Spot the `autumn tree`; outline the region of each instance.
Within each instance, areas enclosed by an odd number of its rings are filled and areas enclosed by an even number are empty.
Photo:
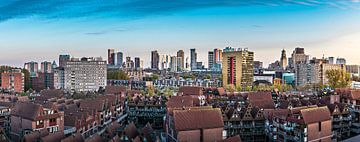
[[[330,70],[326,71],[326,78],[327,76],[329,86],[333,88],[344,88],[349,86],[351,82],[350,78],[350,74],[343,70]]]

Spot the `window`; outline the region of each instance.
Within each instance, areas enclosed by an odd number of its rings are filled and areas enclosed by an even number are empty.
[[[319,122],[318,125],[319,129],[318,127],[319,133],[321,130],[321,122]]]

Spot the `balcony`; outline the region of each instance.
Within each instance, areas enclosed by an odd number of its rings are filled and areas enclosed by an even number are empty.
[[[53,126],[57,125],[57,122],[55,121],[53,122],[49,122],[49,126]]]
[[[40,125],[36,125],[36,129],[44,128],[44,124],[38,124]]]

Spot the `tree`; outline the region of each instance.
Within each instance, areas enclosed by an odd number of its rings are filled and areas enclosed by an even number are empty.
[[[243,89],[241,85],[239,85],[235,87],[235,89],[238,93],[239,92],[243,91]]]
[[[158,80],[159,79],[159,75],[155,74],[152,75],[152,80]]]
[[[328,70],[324,73],[326,73],[326,78],[327,76],[329,86],[333,88],[344,88],[349,86],[351,82],[350,78],[350,74],[343,70]]]
[[[147,94],[151,97],[152,96],[154,96],[155,92],[155,90],[153,86],[149,86],[147,90]]]
[[[252,87],[250,86],[246,86],[246,91],[251,91],[252,89]]]
[[[232,84],[228,85],[227,85],[225,89],[230,92],[235,92],[235,90],[234,85],[230,85]]]
[[[127,73],[121,70],[117,70],[115,71],[108,71],[107,74],[107,79],[112,80],[129,80],[129,77]]]
[[[208,74],[204,76],[204,79],[211,79],[211,75]]]

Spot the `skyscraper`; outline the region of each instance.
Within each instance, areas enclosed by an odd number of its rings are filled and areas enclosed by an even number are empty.
[[[222,62],[222,50],[220,49],[214,49],[214,64],[221,64]]]
[[[170,65],[170,71],[173,72],[177,72],[177,66],[178,68],[177,61],[177,56],[171,56]]]
[[[254,67],[253,63],[254,59],[254,53],[249,51],[246,49],[240,49],[236,50],[236,49],[230,47],[226,47],[224,50],[223,54],[222,67],[223,86],[232,85],[236,86],[240,86],[244,89],[249,86],[252,86],[253,84]]]
[[[41,72],[44,73],[52,73],[53,71],[52,70],[52,66],[51,62],[45,61],[43,62],[41,62]]]
[[[134,60],[135,64],[135,68],[136,70],[140,70],[140,58],[139,57],[135,57]]]
[[[123,53],[121,52],[117,52],[116,55],[116,62],[117,60],[116,65],[121,66],[122,66],[123,62]]]
[[[65,62],[70,60],[70,55],[59,55],[59,67],[64,67],[65,63]]]
[[[153,51],[151,53],[151,69],[156,70],[160,69],[159,68],[159,55],[157,51],[157,50]]]
[[[214,58],[214,52],[213,51],[209,51],[208,54],[208,69],[211,70],[213,69],[214,61],[215,61]]]
[[[197,69],[197,56],[196,49],[192,48],[194,49],[190,49],[190,64],[191,70],[193,70]]]
[[[283,49],[281,55],[280,62],[280,66],[283,67],[281,68],[285,70],[287,66],[287,60],[286,53],[285,49]]]
[[[184,51],[183,50],[179,50],[177,53],[177,59],[178,57],[177,66],[177,70],[179,71],[183,71],[185,68],[185,58]]]
[[[114,49],[108,49],[108,64],[110,65],[114,65]]]
[[[38,72],[38,63],[33,61],[32,62],[28,62],[24,64],[24,68],[28,70],[30,74],[30,77],[36,77]]]
[[[300,47],[296,48],[295,49],[292,54],[291,58],[289,58],[289,68],[291,69],[295,69],[296,65],[296,64],[303,63],[308,63],[309,61],[309,56],[305,54],[305,49],[303,48],[298,48]]]

